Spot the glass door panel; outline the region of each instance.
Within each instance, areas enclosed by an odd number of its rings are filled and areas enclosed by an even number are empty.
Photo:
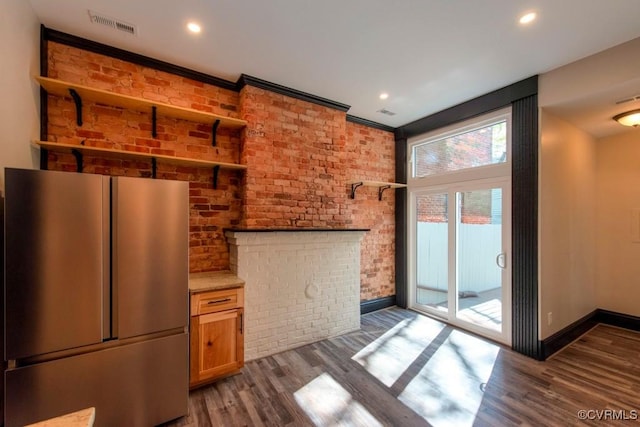
[[[448,193],[433,193],[431,194],[421,194],[416,197],[415,209],[416,227],[416,275],[415,302],[420,305],[432,310],[443,313],[448,312],[449,293],[448,254],[449,249],[448,238],[449,222]]]
[[[500,333],[502,332],[502,318],[503,272],[506,267],[506,255],[503,248],[503,231],[502,204],[503,188],[491,188],[456,193],[456,289],[455,293],[456,303],[456,317],[460,320]]]
[[[511,285],[509,261],[511,232],[510,203],[510,184],[508,179],[459,183],[446,189],[439,187],[412,193],[412,233],[414,251],[411,306],[418,310],[437,315],[452,324],[510,345]]]

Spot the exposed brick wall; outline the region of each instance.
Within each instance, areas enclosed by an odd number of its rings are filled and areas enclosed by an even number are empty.
[[[434,141],[427,144],[421,145],[416,148],[416,157],[415,162],[416,176],[420,177],[459,170],[476,166],[490,164],[492,160],[492,146],[493,136],[490,127],[489,130],[484,129],[484,132],[474,131],[452,136],[444,139]]]
[[[417,207],[417,221],[421,222],[442,223],[448,222],[448,197],[446,193],[437,193],[417,197],[416,203]]]
[[[243,131],[218,130],[218,147],[211,147],[211,126],[158,116],[158,136],[151,138],[151,114],[84,102],[84,124],[79,128],[75,122],[75,107],[70,98],[49,97],[48,140],[85,145],[183,157],[245,164],[249,167],[244,173],[221,170],[216,191],[212,186],[212,173],[210,169],[172,166],[158,162],[158,178],[190,180],[190,272],[229,269],[229,253],[222,229],[237,226],[266,228],[273,227],[296,228],[322,227],[333,228],[371,228],[361,243],[361,299],[365,300],[394,294],[394,190],[386,190],[382,203],[378,201],[376,188],[358,188],[356,200],[349,199],[349,182],[357,180],[393,181],[395,167],[393,134],[346,121],[346,113],[249,86],[238,93],[71,47],[49,42],[49,77],[116,92],[247,120],[249,126]],[[151,162],[87,157],[84,170],[88,173],[150,177]],[[75,159],[71,155],[49,151],[49,168],[55,170],[75,170]]]
[[[469,224],[490,224],[492,221],[492,214],[491,209],[493,203],[490,190],[477,190],[470,192],[462,192],[461,197],[460,219],[462,223]],[[441,223],[448,222],[448,213],[447,196],[444,192],[417,197],[417,220],[420,222]]]
[[[243,202],[243,214],[241,222],[244,227],[345,227],[351,225],[352,219],[346,210],[346,196],[345,173],[343,161],[346,135],[346,113],[336,110],[246,85],[241,91],[240,102],[241,117],[251,124],[246,129],[242,154],[242,163],[247,165]]]
[[[262,228],[370,228],[361,245],[361,298],[365,300],[395,294],[394,251],[394,190],[386,191],[382,202],[378,201],[376,188],[359,188],[355,200],[349,199],[350,189],[348,182],[364,180],[393,181],[395,170],[394,143],[393,134],[346,121],[346,113],[254,87],[246,86],[240,94],[240,114],[249,124],[244,136],[241,163],[248,165],[243,188],[242,226]]]
[[[499,134],[504,125],[492,125],[479,130],[475,130],[417,146],[415,154],[416,176],[421,177],[451,172],[493,163],[493,147],[495,134]],[[491,191],[480,191],[466,192],[461,195],[461,222],[471,224],[486,224],[491,223],[492,219],[491,213],[492,205]],[[417,202],[417,220],[423,222],[447,222],[447,199],[445,194],[434,194],[429,196],[419,198]]]
[[[361,299],[365,300],[394,295],[395,289],[395,190],[389,189],[384,192],[382,201],[378,201],[378,189],[374,187],[359,187],[356,192],[355,200],[350,199],[348,193],[345,200],[353,220],[352,228],[369,228],[361,243]],[[345,175],[347,182],[360,179],[391,182],[395,181],[395,144],[393,134],[347,121],[347,132],[345,156]],[[345,184],[349,193],[349,185]]]
[[[490,190],[477,190],[475,191],[462,193],[461,198],[461,222],[468,224],[491,224],[491,209],[492,205],[491,192]]]
[[[211,126],[158,116],[157,137],[152,139],[150,114],[83,101],[83,127],[77,127],[75,107],[70,98],[50,96],[48,102],[48,140],[76,145],[85,140],[85,145],[148,153],[235,163],[239,160],[240,132],[222,129],[218,131],[217,147],[211,147]],[[50,77],[97,88],[232,117],[238,117],[238,93],[122,61],[49,41],[48,73]],[[240,216],[240,195],[239,188],[241,173],[221,169],[216,190],[212,187],[212,173],[211,169],[186,167],[164,164],[158,161],[157,177],[190,181],[190,272],[227,269],[229,264],[228,249],[222,229],[238,225]],[[135,161],[112,158],[96,158],[87,156],[84,160],[84,172],[91,173],[145,177],[151,177],[151,161]],[[75,171],[75,158],[71,155],[49,151],[49,169]]]

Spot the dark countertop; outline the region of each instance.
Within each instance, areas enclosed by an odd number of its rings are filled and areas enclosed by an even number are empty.
[[[225,232],[350,232],[354,231],[359,232],[367,232],[371,229],[360,228],[350,229],[322,228],[268,228],[270,229],[262,228],[226,228],[222,230]]]

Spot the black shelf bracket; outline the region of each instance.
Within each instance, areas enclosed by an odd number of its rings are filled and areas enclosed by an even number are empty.
[[[213,167],[213,188],[217,190],[218,175],[220,168],[220,167],[221,166],[217,165]]]
[[[153,156],[151,160],[152,162],[152,178],[155,179],[157,174],[157,159],[154,157]]]
[[[378,197],[379,201],[382,201],[383,192],[388,189],[391,188],[391,185],[386,185],[378,188]]]
[[[82,174],[83,170],[83,156],[82,152],[76,149],[72,149],[71,152],[74,156],[76,160],[77,168],[77,172]]]
[[[155,138],[157,137],[157,108],[156,106],[152,106],[152,137]]]
[[[363,182],[358,182],[356,183],[352,183],[351,186],[351,199],[355,199],[355,193],[358,187],[363,186]]]
[[[82,126],[83,122],[82,113],[82,100],[80,96],[75,89],[70,88],[69,91],[70,95],[72,98],[75,104],[76,108],[76,114],[77,124],[78,126]]]
[[[217,120],[213,123],[212,128],[212,146],[215,147],[216,145],[217,130],[220,123],[220,120]]]
[[[50,150],[41,147],[40,152],[40,169],[43,170],[48,170],[48,151]]]

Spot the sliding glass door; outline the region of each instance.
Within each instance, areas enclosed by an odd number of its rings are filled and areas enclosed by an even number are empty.
[[[443,318],[449,322],[505,343],[509,343],[510,331],[510,248],[509,181],[475,182],[450,186],[444,192],[442,188],[430,189],[414,193],[412,202],[415,249],[415,270],[412,307]]]
[[[510,276],[508,267],[510,242],[508,238],[510,231],[503,211],[508,211],[509,206],[503,206],[505,193],[508,194],[507,185],[494,185],[490,188],[456,192],[457,213],[456,224],[456,270],[455,295],[457,299],[456,308],[456,319],[501,335],[510,317],[507,310],[510,306]]]
[[[415,300],[418,305],[430,310],[446,314],[449,310],[449,239],[448,192],[428,192],[415,195],[416,230],[416,275]]]
[[[511,225],[511,205],[510,110],[506,109],[410,140],[409,172],[409,257],[410,307],[440,317],[449,322],[504,343],[511,344],[511,276],[510,271]]]

